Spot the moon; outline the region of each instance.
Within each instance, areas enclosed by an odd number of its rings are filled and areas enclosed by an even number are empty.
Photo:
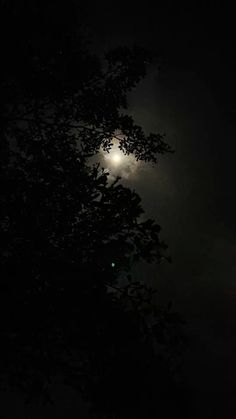
[[[135,158],[132,154],[128,155],[124,154],[120,149],[118,140],[114,140],[112,147],[109,152],[105,151],[102,151],[103,159],[106,167],[111,175],[117,176],[118,175],[126,179],[133,175],[137,169],[139,164]]]
[[[122,161],[123,155],[122,157],[121,152],[119,153],[118,151],[114,151],[111,155],[110,158],[111,162],[116,165],[120,165],[118,164],[122,163]]]

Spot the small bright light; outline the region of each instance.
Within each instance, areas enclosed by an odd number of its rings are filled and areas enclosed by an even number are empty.
[[[115,263],[113,262],[112,261],[111,266],[114,268],[115,267]]]
[[[116,153],[111,156],[113,157],[111,157],[113,162],[118,164],[119,163],[121,162],[121,156],[117,153]]]
[[[123,152],[120,148],[119,141],[114,139],[110,148],[109,151],[105,151],[101,148],[101,152],[104,159],[104,163],[105,169],[107,169],[110,175],[113,176],[119,175],[123,178],[128,178],[135,173],[138,166],[138,162],[132,154],[128,155]]]

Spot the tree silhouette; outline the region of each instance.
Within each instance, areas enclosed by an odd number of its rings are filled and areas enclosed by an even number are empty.
[[[179,332],[180,318],[170,310],[157,307],[153,301],[153,290],[146,284],[135,282],[129,273],[132,264],[139,259],[158,263],[165,258],[166,245],[159,240],[160,227],[152,220],[141,221],[140,216],[143,212],[138,194],[123,186],[118,178],[110,184],[107,173],[98,165],[89,165],[89,157],[96,155],[101,148],[109,152],[114,138],[119,139],[119,147],[126,154],[133,153],[137,160],[156,162],[158,154],[172,151],[161,134],[146,134],[127,113],[127,93],[144,77],[151,54],[140,48],[119,47],[109,52],[102,63],[85,48],[81,29],[77,26],[73,7],[61,2],[26,2],[21,5],[13,1],[10,6],[2,1],[1,26],[3,33],[10,24],[9,42],[1,47],[3,60],[1,83],[1,231],[2,235],[1,256],[1,371],[2,383],[22,389],[28,400],[40,395],[50,400],[49,386],[52,379],[60,374],[68,384],[78,388],[91,405],[93,413],[101,417],[112,414],[124,417],[136,409],[136,415],[151,417],[156,411],[168,410],[163,401],[174,387],[171,372],[182,341]],[[154,402],[157,392],[159,403]],[[123,277],[123,285],[118,281]]]

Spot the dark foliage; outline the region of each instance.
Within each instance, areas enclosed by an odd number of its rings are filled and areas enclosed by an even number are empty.
[[[143,130],[125,113],[127,92],[135,86],[144,75],[150,54],[139,48],[118,48],[108,53],[103,64],[85,49],[74,9],[59,2],[27,2],[2,2],[1,25],[1,52],[3,59],[0,90],[1,105],[1,232],[2,236],[1,255],[1,375],[3,385],[15,386],[25,393],[28,401],[37,396],[50,400],[50,381],[58,375],[62,375],[66,383],[78,388],[91,405],[94,414],[104,416],[112,412],[125,417],[136,410],[141,417],[153,417],[156,411],[166,410],[166,398],[174,394],[173,375],[182,341],[179,333],[180,319],[168,309],[157,308],[153,301],[153,292],[144,284],[134,282],[127,273],[134,262],[141,259],[158,263],[165,258],[165,244],[159,240],[160,227],[153,220],[139,221],[143,212],[138,194],[121,185],[118,179],[110,185],[106,174],[101,167],[88,165],[88,158],[99,152],[100,147],[109,151],[113,137],[119,138],[121,151],[134,154],[137,159],[156,162],[158,154],[171,151],[160,134],[145,135]],[[8,30],[8,43],[4,46],[3,35]],[[119,285],[119,276],[127,279],[124,286]]]

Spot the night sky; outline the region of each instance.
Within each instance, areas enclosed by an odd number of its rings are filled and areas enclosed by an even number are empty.
[[[235,417],[234,399],[236,390],[235,384],[236,314],[235,303],[236,293],[235,276],[236,272],[235,177],[235,95],[236,91],[235,76],[235,50],[233,32],[232,9],[222,5],[189,2],[188,6],[168,1],[158,6],[147,2],[134,5],[123,3],[108,3],[97,6],[93,27],[96,34],[96,46],[105,49],[121,43],[138,43],[154,50],[160,58],[160,71],[152,65],[149,75],[130,96],[131,111],[137,122],[143,125],[146,130],[165,132],[168,140],[175,150],[175,154],[161,158],[159,166],[153,168],[143,165],[130,178],[128,184],[140,193],[147,215],[156,219],[162,227],[162,236],[169,245],[173,261],[160,267],[143,267],[141,275],[152,279],[159,291],[160,300],[171,300],[186,319],[191,341],[185,360],[186,381],[197,397],[193,405],[194,417]]]
[[[162,237],[168,244],[173,263],[159,266],[141,266],[138,270],[140,277],[150,279],[157,289],[160,302],[172,301],[175,309],[183,314],[190,340],[184,360],[184,373],[186,385],[195,396],[192,406],[191,418],[235,417],[236,375],[235,353],[236,349],[236,251],[235,190],[235,139],[236,127],[235,118],[236,108],[235,57],[233,12],[225,6],[217,6],[211,1],[208,5],[189,3],[188,7],[168,1],[157,7],[145,2],[138,4],[105,2],[91,3],[83,12],[95,50],[100,54],[106,49],[119,44],[140,44],[157,52],[160,58],[160,70],[155,64],[150,67],[148,76],[132,93],[129,98],[130,110],[136,121],[148,131],[165,132],[167,141],[175,149],[175,153],[160,158],[159,164],[155,167],[143,163],[133,171],[125,173],[124,183],[138,192],[142,198],[146,215],[155,219],[162,226]],[[63,405],[59,409],[56,417],[77,417],[76,397],[71,393],[64,397]],[[54,409],[50,407],[43,411],[39,410],[31,417],[49,417]]]

